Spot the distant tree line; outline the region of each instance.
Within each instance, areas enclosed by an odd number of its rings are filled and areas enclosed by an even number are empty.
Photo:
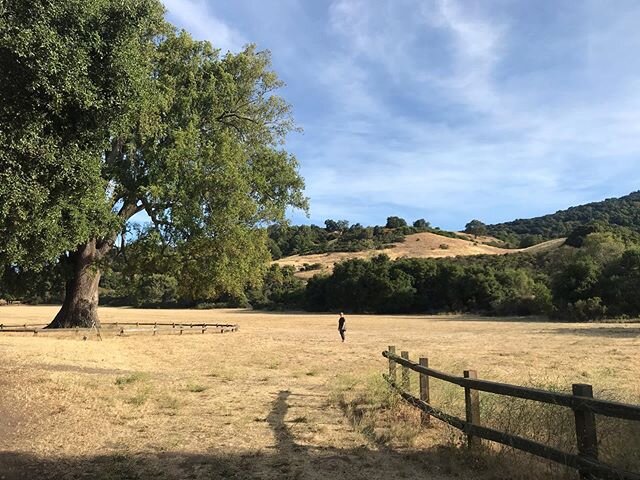
[[[296,277],[295,267],[268,266],[268,256],[263,256],[260,265],[248,265],[246,271],[234,271],[208,264],[205,271],[213,275],[235,275],[224,282],[231,287],[212,295],[202,289],[199,274],[202,268],[197,250],[183,250],[183,246],[166,243],[153,227],[139,228],[129,234],[126,241],[119,242],[102,265],[101,304],[153,307],[178,307],[251,306],[261,309],[303,309],[311,311],[345,311],[379,313],[421,313],[464,312],[494,315],[547,315],[554,318],[578,321],[596,320],[606,317],[635,317],[640,315],[640,233],[627,228],[592,221],[569,232],[564,246],[547,252],[429,259],[392,259],[382,254],[370,260],[354,259],[337,264],[332,274],[318,274],[306,282]],[[40,272],[7,267],[0,273],[0,299],[25,301],[31,303],[60,302],[63,298],[67,264],[62,262]],[[429,225],[369,227],[328,220],[324,227],[284,227],[273,237],[274,227],[258,234],[293,245],[311,231],[327,241],[323,248],[349,247],[349,241],[372,240],[377,236],[357,238],[370,232],[383,232],[377,237],[386,239],[391,235],[430,229]],[[318,265],[307,265],[304,270],[314,271]],[[310,243],[313,249],[324,245]]]
[[[189,244],[169,242],[154,225],[129,227],[101,263],[100,302],[104,305],[129,305],[141,307],[191,307],[201,305],[216,306],[247,306],[250,300],[259,303],[276,294],[268,285],[263,293],[260,286],[263,282],[267,285],[277,283],[268,269],[269,252],[260,245],[267,245],[274,259],[297,253],[316,253],[332,251],[353,251],[388,247],[391,243],[403,241],[406,234],[434,230],[424,219],[417,220],[411,228],[401,217],[390,217],[384,226],[366,227],[343,220],[326,220],[325,227],[276,225],[251,232],[256,237],[245,243],[238,243],[237,248],[252,255],[245,255],[246,262],[235,262],[233,269],[221,261],[211,261],[206,255],[207,250],[193,241]],[[0,274],[0,300],[21,301],[31,303],[61,303],[65,296],[65,282],[72,266],[66,262],[56,262],[41,270],[27,270],[14,265],[5,267]],[[211,278],[224,287],[211,291],[207,286],[211,284]],[[284,287],[291,289],[295,280],[284,282]],[[309,265],[307,269],[312,270],[318,266]],[[203,281],[203,276],[211,277]]]
[[[364,226],[359,223],[351,224],[346,220],[325,220],[325,228],[315,225],[307,225],[293,226],[281,224],[268,227],[269,247],[273,260],[293,255],[301,255],[334,252],[351,252],[387,248],[394,243],[403,242],[406,235],[424,232],[430,232],[449,237],[459,237],[455,233],[442,230],[437,227],[431,227],[430,223],[424,219],[417,219],[410,227],[405,219],[397,216],[389,216],[384,226]]]
[[[520,253],[497,256],[482,256],[436,259],[405,259],[391,260],[383,254],[370,260],[354,259],[337,264],[331,275],[315,276],[306,284],[295,278],[293,268],[272,266],[261,294],[252,296],[257,306],[264,308],[301,308],[312,311],[344,311],[378,313],[421,313],[466,312],[493,315],[548,315],[553,318],[577,321],[597,320],[607,317],[635,317],[640,315],[640,243],[635,243],[615,232],[590,232],[582,237],[580,248],[566,245],[558,249],[539,254]]]

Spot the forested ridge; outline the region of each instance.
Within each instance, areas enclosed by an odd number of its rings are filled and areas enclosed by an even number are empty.
[[[466,224],[464,231],[471,234],[492,236],[512,248],[525,248],[551,239],[568,237],[580,227],[587,228],[591,231],[617,230],[621,235],[633,236],[640,233],[640,192],[633,192],[627,196],[576,206],[547,215],[526,219],[518,219],[508,222],[486,225],[479,220],[472,220]],[[434,227],[427,221],[423,219],[416,220],[410,227],[402,217],[388,217],[386,225],[370,226],[363,226],[357,222],[351,226],[347,220],[327,220],[324,227],[313,225],[274,225],[268,229],[270,250],[274,259],[288,256],[330,252],[344,252],[369,250],[383,247],[388,244],[403,241],[406,235],[422,232],[430,232],[450,237],[458,237],[458,234]]]
[[[488,234],[517,246],[526,238],[528,245],[555,238],[566,237],[575,229],[580,226],[592,223],[597,223],[614,227],[623,227],[640,233],[640,191],[618,198],[612,198],[601,201],[573,207],[540,217],[525,219],[518,219],[513,221],[485,226]]]

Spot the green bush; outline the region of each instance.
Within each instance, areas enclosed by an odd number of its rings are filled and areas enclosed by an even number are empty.
[[[139,306],[151,304],[168,303],[176,301],[177,281],[173,276],[163,274],[150,274],[148,275],[142,275],[138,276],[132,294],[132,298],[134,305]]]

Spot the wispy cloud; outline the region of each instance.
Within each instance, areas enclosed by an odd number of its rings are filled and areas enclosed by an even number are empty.
[[[295,0],[265,3],[248,0],[217,4],[187,0],[166,1],[174,20],[197,35],[234,50],[247,39],[272,50],[275,67],[288,84],[285,93],[306,133],[291,139],[288,147],[299,156],[311,200],[311,220],[320,224],[327,217],[340,217],[363,223],[382,222],[387,215],[423,216],[446,228],[458,228],[474,216],[491,222],[540,214],[579,203],[630,192],[640,184],[640,88],[640,67],[632,54],[640,48],[640,6],[623,1],[614,8],[602,3],[559,1],[515,2],[444,0],[336,0],[326,3]]]
[[[238,51],[246,42],[242,34],[225,22],[216,16],[210,2],[203,0],[162,0],[165,6],[171,19],[178,25],[187,30],[197,38],[204,39],[211,41],[215,47],[220,49],[224,54],[228,51]]]

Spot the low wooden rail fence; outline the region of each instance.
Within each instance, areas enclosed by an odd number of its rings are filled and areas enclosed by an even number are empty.
[[[150,330],[143,327],[152,327],[153,336],[160,330],[171,331],[171,333],[177,333],[181,335],[185,332],[195,332],[199,331],[203,334],[211,330],[221,333],[238,331],[239,325],[235,324],[203,323],[173,323],[169,324],[165,323],[141,322],[115,322],[111,323],[104,323],[101,325],[113,326],[119,330],[120,335]]]
[[[477,445],[483,439],[502,444],[567,466],[578,470],[581,479],[640,480],[640,473],[629,472],[604,463],[598,460],[598,441],[595,414],[640,422],[640,406],[602,400],[593,398],[592,386],[585,384],[572,384],[572,394],[554,392],[478,379],[476,370],[464,370],[462,378],[429,368],[428,358],[421,357],[418,363],[410,361],[408,351],[402,351],[400,356],[396,355],[395,345],[381,354],[389,360],[389,374],[383,376],[394,390],[406,401],[421,411],[423,421],[427,424],[432,416],[466,433],[469,446]],[[484,392],[566,407],[570,408],[574,412],[578,454],[569,453],[535,441],[487,427],[481,426],[479,392]],[[429,404],[429,381],[430,377],[454,384],[464,388],[466,420],[464,420],[444,412]],[[419,398],[409,393],[410,383],[409,369],[419,373]],[[396,364],[402,367],[400,382],[397,377]]]
[[[147,322],[101,322],[100,331],[116,329],[118,335],[125,335],[128,333],[145,332],[149,332],[155,335],[159,332],[163,331],[181,335],[186,332],[189,333],[195,333],[199,332],[203,334],[209,332],[223,333],[228,332],[236,332],[239,328],[239,324],[217,323],[169,323]],[[95,328],[67,328],[47,329],[45,324],[34,324],[8,325],[0,324],[0,333],[4,332],[9,333],[21,333],[28,332],[37,335],[41,333],[73,332],[77,333],[84,332],[91,332]]]

